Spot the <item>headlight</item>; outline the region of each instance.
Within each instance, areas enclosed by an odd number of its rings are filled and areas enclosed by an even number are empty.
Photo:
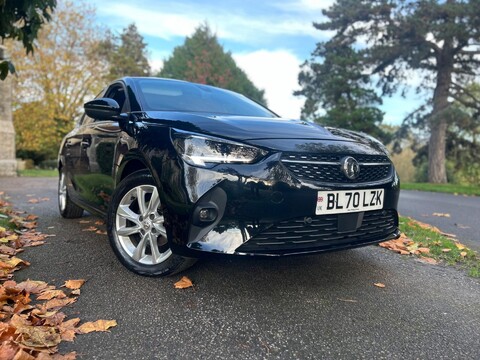
[[[210,167],[220,163],[248,164],[253,163],[266,154],[266,151],[250,146],[222,139],[175,130],[172,130],[172,139],[176,150],[185,162],[191,165],[206,167]]]

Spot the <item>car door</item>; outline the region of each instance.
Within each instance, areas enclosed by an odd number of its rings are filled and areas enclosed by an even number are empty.
[[[87,169],[83,175],[82,181],[84,194],[83,197],[86,201],[88,206],[101,213],[106,213],[113,190],[114,180],[113,180],[115,148],[120,136],[122,132],[119,125],[118,121],[94,119],[87,124],[83,132],[80,161],[85,164]],[[117,101],[123,112],[129,112],[129,106],[124,85],[119,82],[110,86],[103,97],[111,98]]]

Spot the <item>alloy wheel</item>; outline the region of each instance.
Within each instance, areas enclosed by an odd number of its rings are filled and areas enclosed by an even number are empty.
[[[164,217],[160,209],[161,204],[157,188],[152,185],[141,185],[133,188],[123,196],[116,210],[114,233],[124,251],[135,261],[145,265],[156,265],[161,263],[170,257],[171,251],[168,246],[166,231],[164,225]]]

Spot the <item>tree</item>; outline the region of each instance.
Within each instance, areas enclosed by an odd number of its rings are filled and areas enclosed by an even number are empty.
[[[391,95],[404,86],[406,78],[414,72],[422,78],[421,89],[426,89],[430,84],[432,90],[429,102],[418,111],[427,109],[428,113],[427,122],[430,134],[428,154],[428,181],[437,183],[446,182],[445,154],[448,111],[454,99],[469,107],[479,107],[477,99],[469,96],[465,84],[479,74],[480,34],[480,2],[476,0],[421,0],[417,1],[399,0],[337,0],[330,8],[322,12],[327,18],[326,22],[313,24],[317,29],[334,31],[336,35],[328,42],[333,46],[346,40],[362,50],[362,71],[371,75],[376,75],[378,86],[384,95]]]
[[[255,86],[247,76],[244,71],[237,66],[230,52],[225,52],[223,48],[219,43],[216,35],[214,35],[207,24],[198,27],[195,32],[191,37],[187,37],[183,45],[175,48],[172,55],[166,60],[158,76],[162,77],[180,79],[205,84],[216,86],[238,92],[260,103],[265,104],[264,91],[257,88]]]
[[[121,36],[116,36],[108,31],[106,40],[101,43],[99,47],[100,54],[104,56],[110,64],[109,76],[109,80],[113,80],[125,76],[149,76],[151,70],[147,57],[147,46],[142,35],[138,31],[137,26],[133,23],[124,28]]]
[[[480,111],[471,107],[467,107],[458,101],[454,101],[447,111],[444,115],[447,123],[446,138],[446,164],[448,179],[454,182],[479,186],[480,181]],[[428,161],[428,142],[424,141],[417,143],[415,149],[417,153],[414,159],[414,163],[419,170],[417,173],[417,180],[421,181],[425,181],[425,177],[423,169],[425,169]],[[469,100],[470,96],[480,98],[480,84],[473,83],[468,85],[466,89],[470,95],[466,96],[465,100]]]
[[[37,37],[40,29],[45,23],[51,20],[51,15],[56,5],[56,0],[38,0],[34,1],[24,0],[0,0],[0,40],[10,39],[21,41],[28,55],[34,51],[34,41]],[[15,73],[15,68],[12,62],[8,60],[4,60],[0,62],[0,80],[4,80],[9,73]]]
[[[17,154],[21,157],[28,157],[38,161],[43,159],[56,157],[59,144],[63,136],[73,128],[75,120],[82,114],[84,102],[98,93],[105,82],[101,75],[107,73],[108,63],[96,53],[96,49],[101,39],[98,34],[102,33],[94,24],[95,11],[82,3],[75,5],[71,2],[61,2],[57,8],[55,18],[41,29],[35,42],[37,49],[32,56],[20,57],[23,49],[15,43],[11,51],[17,60],[17,70],[18,76],[14,78],[14,111],[13,115],[16,132]]]
[[[376,106],[383,102],[374,90],[368,87],[370,79],[369,75],[362,72],[362,64],[363,52],[355,49],[344,37],[341,41],[319,43],[313,54],[310,62],[305,62],[299,76],[299,83],[303,88],[294,94],[301,95],[306,98],[302,111],[302,117],[313,120],[324,125],[350,129],[367,133],[388,142],[390,138],[389,133],[383,131],[380,125],[383,120],[383,113]],[[316,57],[324,58],[321,63],[316,63]],[[319,106],[324,110],[326,114],[319,114]]]

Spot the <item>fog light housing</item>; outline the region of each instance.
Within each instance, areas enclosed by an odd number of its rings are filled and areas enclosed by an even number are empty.
[[[211,218],[210,209],[201,209],[199,212],[199,219],[202,221],[207,221]]]
[[[216,207],[212,206],[204,207],[206,206],[198,206],[194,211],[193,218],[193,222],[195,225],[199,225],[203,226],[206,224],[214,222],[217,219],[218,215],[218,211]]]

